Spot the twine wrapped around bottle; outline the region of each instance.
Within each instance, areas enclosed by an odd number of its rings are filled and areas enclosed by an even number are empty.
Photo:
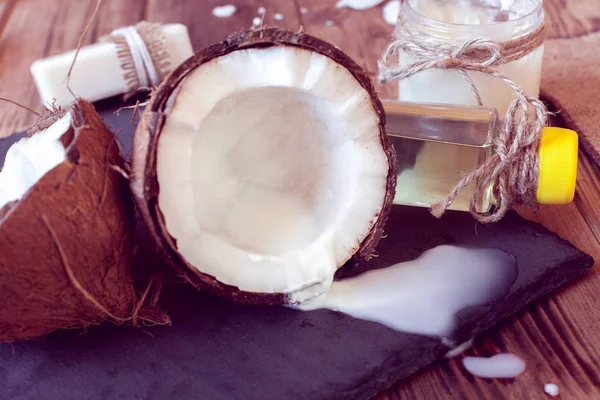
[[[445,199],[432,205],[431,213],[440,218],[463,189],[474,181],[476,187],[470,203],[470,211],[479,222],[487,223],[499,221],[513,205],[521,204],[537,209],[536,193],[539,174],[539,158],[538,149],[542,131],[547,122],[548,112],[545,106],[538,98],[526,95],[514,81],[498,70],[499,66],[519,59],[532,52],[544,43],[547,34],[545,22],[530,34],[505,42],[497,42],[484,38],[478,38],[459,43],[444,41],[412,28],[401,13],[391,42],[388,46],[379,64],[379,82],[384,83],[394,80],[402,80],[426,70],[435,69],[458,70],[470,87],[479,105],[483,105],[481,97],[468,72],[479,72],[503,81],[513,89],[515,96],[503,119],[499,134],[493,140],[494,154],[477,168],[462,177]],[[497,205],[491,212],[482,213],[477,210],[477,204],[491,184]],[[401,51],[415,61],[403,67],[398,64]]]
[[[169,72],[172,68],[165,37],[160,24],[142,21],[133,26],[122,27],[112,31],[108,39],[116,44],[120,64],[127,87],[124,97],[126,99],[134,95],[138,90],[155,88]]]

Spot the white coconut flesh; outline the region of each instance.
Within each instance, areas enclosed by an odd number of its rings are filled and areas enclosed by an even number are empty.
[[[36,184],[46,173],[65,161],[66,151],[60,139],[70,129],[72,118],[71,113],[66,113],[63,117],[44,130],[38,132],[30,137],[24,138],[12,145],[7,152],[3,168],[0,174],[0,208],[13,201],[20,200],[30,188]]]
[[[157,177],[159,185],[159,204],[168,232],[176,241],[178,253],[194,268],[222,282],[248,292],[287,294],[290,302],[300,302],[323,292],[329,288],[336,270],[352,256],[369,233],[383,207],[389,166],[380,138],[379,120],[368,93],[348,71],[328,57],[300,48],[279,46],[270,48],[239,50],[206,63],[190,73],[169,99],[166,121],[160,135],[157,153]]]

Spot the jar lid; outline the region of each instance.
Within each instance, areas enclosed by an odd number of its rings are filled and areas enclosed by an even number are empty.
[[[540,143],[539,152],[539,173],[537,193],[537,201],[541,204],[565,204],[569,203],[573,200],[575,191],[578,159],[578,136],[576,132],[568,129],[553,127],[548,127],[543,130]]]

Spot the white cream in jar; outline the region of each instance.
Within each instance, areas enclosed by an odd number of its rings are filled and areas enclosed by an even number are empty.
[[[441,40],[459,43],[476,38],[485,38],[500,42],[506,42],[530,33],[542,24],[544,16],[541,0],[513,0],[505,1],[467,0],[406,0],[403,4],[401,10],[412,27],[432,35]],[[431,69],[399,81],[399,100],[406,101],[467,105],[478,105],[475,95],[459,71],[451,70]],[[544,45],[542,45],[526,56],[498,67],[498,71],[509,77],[530,96],[539,96]],[[484,106],[496,108],[499,114],[503,116],[514,97],[514,91],[503,82],[493,77],[477,72],[469,72],[480,94]],[[412,61],[410,57],[400,54],[400,66],[409,65]]]

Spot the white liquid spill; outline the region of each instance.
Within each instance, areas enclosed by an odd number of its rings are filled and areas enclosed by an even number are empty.
[[[212,12],[213,15],[218,18],[227,18],[232,16],[236,11],[236,7],[233,5],[225,5],[223,6],[218,6],[213,9]]]
[[[397,23],[398,16],[400,11],[400,0],[392,0],[384,6],[382,11],[384,20],[387,24],[394,25]]]
[[[259,15],[263,15],[267,12],[266,11],[265,7],[259,7],[257,11]]]
[[[284,16],[283,15],[279,13],[275,13],[273,16],[273,17],[276,21],[280,21],[284,19]]]
[[[7,152],[4,165],[0,174],[0,208],[13,201],[21,199],[30,188],[47,173],[65,160],[66,152],[60,139],[68,130],[72,122],[71,113],[68,113],[48,128],[35,134],[28,138],[24,138],[12,145]]]
[[[328,21],[325,21],[325,25],[329,27],[333,26],[334,24],[334,22],[330,20],[326,20]]]
[[[308,13],[308,9],[305,7],[301,7],[300,10],[301,14],[306,14]]]
[[[262,21],[261,18],[257,17],[255,17],[252,22],[254,26],[260,26]]]
[[[465,357],[463,360],[464,367],[473,375],[484,378],[513,378],[524,372],[526,367],[525,362],[517,356],[511,353],[507,353],[505,354],[498,354],[488,358],[480,357]]]
[[[552,383],[548,383],[544,385],[544,392],[553,397],[558,396],[560,392],[558,387],[556,384]]]
[[[455,314],[467,307],[480,305],[500,299],[505,295],[515,279],[517,271],[515,257],[496,249],[470,249],[461,247],[442,245],[427,251],[415,260],[394,265],[387,268],[368,271],[355,277],[334,282],[326,293],[296,307],[303,310],[329,309],[345,313],[357,318],[378,322],[398,331],[443,337],[451,337],[457,324]]]
[[[460,344],[452,349],[446,353],[445,358],[453,358],[461,354],[472,346],[473,340],[473,338],[472,338]]]
[[[380,4],[385,0],[341,0],[336,3],[336,7],[339,8],[347,7],[356,10],[363,10],[378,6]]]

